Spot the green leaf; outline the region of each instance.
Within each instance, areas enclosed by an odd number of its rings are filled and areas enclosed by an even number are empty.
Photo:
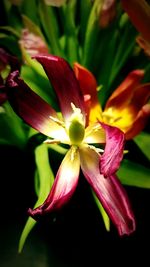
[[[48,103],[54,107],[52,108],[58,109],[58,107],[56,97],[53,88],[51,87],[48,79],[47,76],[41,76],[39,72],[37,76],[37,72],[34,69],[29,66],[25,65],[23,65],[21,69],[21,76],[25,81],[31,89]]]
[[[90,68],[90,63],[92,62],[93,54],[95,50],[95,46],[99,31],[99,18],[101,9],[103,2],[103,0],[95,0],[89,16],[85,37],[85,41],[83,49],[83,59],[82,63],[85,67]]]
[[[24,0],[26,1],[23,1],[22,6],[22,10],[21,10],[22,12],[20,13],[23,13],[38,25],[39,21],[37,10],[37,2],[36,0],[28,1]]]
[[[58,22],[54,13],[54,9],[49,6],[46,6],[45,2],[42,0],[40,1],[39,2],[39,14],[43,29],[47,38],[47,39],[49,42],[50,47],[52,51],[55,55],[62,56],[62,52],[59,41],[58,28]]]
[[[143,188],[145,188],[149,189],[150,187],[150,169],[145,167],[144,166],[133,162],[128,160],[123,160],[119,169],[117,173],[118,175],[118,177],[122,184],[132,186]]]
[[[20,38],[20,34],[17,30],[10,26],[2,26],[1,25],[0,30],[3,30],[9,33],[10,34],[14,35],[14,37],[19,38]]]
[[[142,132],[134,138],[134,141],[142,151],[145,156],[150,160],[150,134],[145,132]]]
[[[35,151],[35,159],[38,173],[39,181],[38,199],[34,207],[35,208],[42,204],[45,200],[52,186],[54,180],[54,176],[50,166],[48,153],[48,149],[47,145],[43,144],[39,146],[38,146]],[[22,250],[26,240],[29,234],[33,228],[35,226],[36,222],[33,218],[29,217],[26,223],[20,238],[18,251],[21,252]],[[37,189],[37,184],[36,187]]]
[[[1,108],[0,115],[0,144],[4,144],[13,145],[18,147],[22,149],[26,145],[27,139],[27,134],[25,130],[23,128],[23,123],[21,119],[15,114],[8,102],[5,102]]]
[[[110,231],[110,220],[107,214],[104,209],[99,200],[95,194],[93,190],[92,193],[96,204],[98,208],[101,213],[104,223],[105,227],[107,231]]]
[[[66,45],[65,50],[67,57],[68,62],[71,64],[76,61],[80,62],[79,61],[79,45],[77,35],[77,27],[75,23],[75,19],[77,4],[76,0],[70,0],[64,8],[63,7],[64,13],[64,17],[65,23],[64,32]]]

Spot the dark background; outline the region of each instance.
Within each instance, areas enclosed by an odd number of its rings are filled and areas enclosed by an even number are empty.
[[[1,215],[0,218],[0,267],[9,267],[13,266],[20,267],[56,267],[101,266],[110,264],[120,266],[128,264],[139,264],[142,260],[142,266],[149,266],[150,218],[150,191],[142,189],[127,187],[126,188],[133,207],[137,223],[137,228],[135,233],[130,236],[119,237],[115,228],[111,224],[111,231],[106,233],[101,216],[91,196],[91,192],[85,180],[81,177],[79,185],[71,201],[61,211],[38,222],[36,226],[30,234],[26,242],[23,250],[21,254],[17,253],[19,238],[27,218],[27,209],[33,206],[35,199],[33,180],[34,161],[28,151],[23,152],[13,147],[0,146],[0,171],[1,169],[0,178],[1,183],[0,190]]]

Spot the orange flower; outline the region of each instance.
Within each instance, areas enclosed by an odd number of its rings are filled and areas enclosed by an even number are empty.
[[[150,96],[150,83],[144,84],[140,83],[144,75],[144,70],[135,70],[129,73],[125,79],[113,93],[107,101],[103,111],[101,107],[98,99],[97,90],[97,84],[93,74],[83,67],[75,62],[74,67],[75,74],[79,82],[82,91],[88,101],[87,102],[87,107],[89,119],[90,124],[98,119],[110,125],[115,126],[122,130],[125,133],[126,139],[130,139],[137,135],[141,131],[143,130],[149,118],[150,114],[150,104],[148,104],[148,100]]]

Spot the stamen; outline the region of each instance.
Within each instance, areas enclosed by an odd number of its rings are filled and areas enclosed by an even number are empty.
[[[71,154],[70,159],[72,162],[75,158],[75,154],[77,150],[77,147],[76,146],[72,146],[71,150]]]
[[[104,149],[98,148],[92,145],[89,145],[89,148],[93,150],[98,153],[103,153],[104,151]]]
[[[92,125],[86,128],[86,136],[88,136],[93,133],[96,132],[102,128],[100,124],[96,123],[98,124]]]
[[[54,116],[49,116],[50,119],[56,123],[64,128],[65,128],[65,126],[64,122],[58,119],[53,117]]]
[[[60,140],[54,139],[47,139],[42,143],[49,144],[59,144],[60,142]]]

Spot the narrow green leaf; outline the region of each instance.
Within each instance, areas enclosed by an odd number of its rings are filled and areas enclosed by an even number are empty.
[[[21,13],[25,14],[28,17],[35,23],[38,25],[39,21],[37,9],[37,1],[35,0],[31,0],[33,1],[23,1],[21,8],[22,7]]]
[[[27,140],[27,134],[26,132],[23,128],[23,123],[21,119],[15,114],[8,102],[6,102],[3,104],[4,110],[4,112],[0,112],[0,143],[3,144],[8,144],[16,146],[22,149],[23,148],[25,147]]]
[[[58,31],[58,27],[56,18],[54,13],[52,7],[48,6],[46,6],[45,2],[42,0],[40,1],[39,2],[39,14],[42,25],[51,49],[53,54],[61,56],[63,55],[63,51],[61,49],[59,41]]]
[[[82,45],[84,43],[86,30],[88,20],[89,16],[92,6],[92,1],[90,0],[83,0],[85,1],[80,1],[80,28],[79,33],[81,37],[81,39]]]
[[[96,204],[98,208],[101,213],[104,223],[105,227],[107,231],[110,231],[110,220],[107,214],[104,209],[99,200],[95,194],[93,190],[92,193]]]
[[[101,9],[103,2],[103,0],[95,0],[91,11],[90,13],[88,22],[85,37],[85,41],[83,49],[83,57],[82,64],[88,68],[90,68],[90,62],[92,61],[94,50],[95,52],[95,46],[98,35],[99,29],[99,18]]]
[[[133,53],[133,49],[135,46],[135,38],[137,34],[137,33],[132,25],[127,20],[124,31],[120,32],[120,37],[118,45],[118,47],[116,47],[117,51],[112,67],[111,75],[109,77],[109,87],[111,84],[114,80],[125,63],[129,58],[129,56]]]
[[[134,138],[134,140],[135,142],[142,151],[145,156],[150,160],[150,134],[145,132],[142,132]]]
[[[120,181],[125,185],[133,186],[142,188],[146,188],[149,189],[150,187],[150,169],[145,167],[144,166],[133,162],[128,160],[123,160],[119,169],[117,173]]]
[[[54,180],[54,176],[52,170],[50,166],[48,153],[48,149],[47,145],[43,144],[42,144],[35,149],[35,159],[38,173],[39,181],[39,192],[38,199],[34,207],[35,208],[43,203],[47,196],[52,186]],[[18,251],[21,252],[25,243],[26,240],[29,234],[35,225],[36,223],[36,221],[30,217],[29,217],[26,223],[20,238]]]
[[[2,26],[1,25],[0,30],[3,30],[9,33],[9,34],[13,34],[16,38],[20,38],[20,34],[17,30],[10,26]]]
[[[53,89],[50,84],[48,79],[47,76],[41,76],[38,72],[38,76],[37,73],[34,69],[29,66],[25,65],[23,65],[21,69],[21,76],[31,89],[40,96],[48,103],[54,107],[52,108],[58,109],[58,107],[56,97]]]
[[[66,44],[65,45],[65,50],[67,57],[68,62],[71,64],[76,61],[80,62],[79,61],[79,46],[77,34],[77,25],[75,24],[75,20],[77,4],[76,0],[70,0],[66,6],[65,5],[63,9],[64,11],[64,15],[65,21],[64,32]]]

